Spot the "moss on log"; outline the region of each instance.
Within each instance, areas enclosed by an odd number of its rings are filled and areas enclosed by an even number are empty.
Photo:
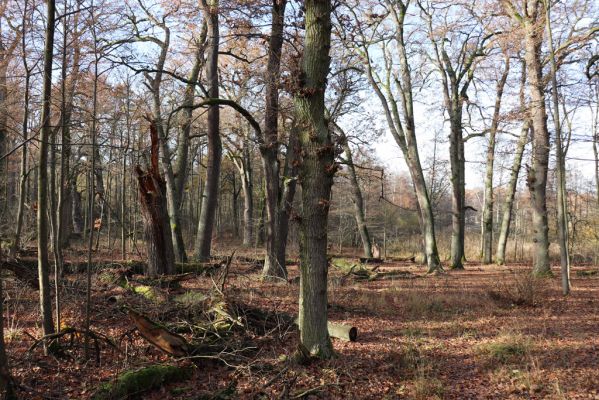
[[[165,384],[179,382],[191,378],[191,370],[188,368],[184,368],[168,365],[156,365],[133,371],[128,371],[122,374],[113,382],[106,383],[100,386],[96,393],[92,396],[92,400],[122,400],[137,397],[142,393],[162,387]]]

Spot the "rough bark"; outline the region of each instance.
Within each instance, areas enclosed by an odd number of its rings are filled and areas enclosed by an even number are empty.
[[[543,24],[544,14],[541,8],[541,2],[537,0],[529,0],[526,13],[522,20],[525,37],[525,58],[527,66],[527,79],[530,98],[530,115],[532,127],[532,161],[527,180],[532,206],[532,222],[534,247],[533,262],[533,272],[537,275],[545,275],[550,273],[548,222],[546,199],[546,192],[550,145],[545,102],[544,84],[542,74],[541,48],[543,35]]]
[[[149,170],[145,172],[137,165],[136,170],[139,186],[140,199],[144,221],[148,262],[146,273],[149,277],[166,274],[173,274],[175,270],[175,263],[172,238],[167,210],[166,183],[160,174],[158,158],[159,158],[159,139],[156,127],[152,123],[151,130],[152,147],[151,152],[151,164]]]
[[[280,213],[278,205],[280,196],[279,175],[280,167],[278,157],[279,152],[278,129],[279,103],[279,93],[278,89],[280,78],[280,69],[283,40],[284,20],[287,0],[272,0],[272,12],[271,33],[269,41],[269,53],[266,76],[266,97],[265,108],[264,141],[260,148],[265,178],[266,226],[266,252],[264,268],[262,273],[264,277],[277,277],[286,278],[287,274],[285,263],[281,263],[277,256],[277,248],[281,248],[279,243],[282,239],[278,233],[278,229]]]
[[[43,84],[41,123],[38,168],[38,203],[37,216],[38,268],[40,304],[42,320],[43,336],[54,333],[49,276],[48,229],[48,148],[51,130],[51,118],[50,113],[51,107],[52,68],[55,26],[55,0],[48,0],[47,5],[47,21],[44,51]]]
[[[207,131],[208,147],[206,178],[195,246],[195,258],[199,260],[205,260],[209,258],[211,252],[212,234],[215,221],[219,187],[219,179],[222,157],[222,144],[220,136],[220,110],[218,105],[211,105],[208,111]],[[209,83],[208,93],[210,98],[215,99],[219,97],[218,59],[219,39],[219,31],[218,0],[200,0],[206,16],[208,31],[208,51],[206,71],[206,76]]]
[[[505,66],[500,78],[497,83],[496,88],[496,95],[493,114],[491,124],[489,131],[489,142],[487,147],[486,162],[486,166],[484,199],[482,229],[482,252],[481,256],[483,264],[490,264],[492,261],[493,239],[493,217],[494,197],[493,186],[494,164],[496,141],[497,132],[499,124],[501,104],[505,85],[509,74],[510,64],[509,57],[505,57]]]
[[[300,227],[300,291],[299,312],[300,342],[312,357],[331,358],[333,351],[327,328],[327,225],[333,179],[336,168],[334,160],[334,148],[324,115],[325,108],[324,95],[330,63],[331,11],[331,2],[327,0],[306,0],[305,5],[305,32],[304,47],[294,100],[299,132],[299,140],[301,148],[300,171],[300,183],[302,187],[302,213]]]

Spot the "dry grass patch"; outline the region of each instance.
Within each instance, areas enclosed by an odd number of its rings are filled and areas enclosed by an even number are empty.
[[[478,346],[477,353],[491,365],[501,364],[502,365],[515,365],[522,364],[530,355],[532,347],[532,343],[531,339],[519,333],[506,332],[501,334],[494,339]]]

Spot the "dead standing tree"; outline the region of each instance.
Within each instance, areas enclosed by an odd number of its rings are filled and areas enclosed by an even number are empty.
[[[160,174],[159,159],[159,139],[156,127],[153,122],[150,127],[151,137],[151,161],[148,171],[144,171],[138,164],[136,171],[139,186],[141,205],[146,240],[148,263],[145,273],[149,276],[153,276],[174,273],[175,269],[172,237],[167,210],[166,183]]]

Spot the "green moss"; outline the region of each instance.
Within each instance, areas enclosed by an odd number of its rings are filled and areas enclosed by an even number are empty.
[[[159,297],[156,291],[153,287],[144,285],[141,285],[137,286],[130,286],[131,290],[135,293],[140,295],[151,301],[155,301],[159,300]]]
[[[191,376],[191,369],[165,365],[156,365],[133,371],[128,371],[122,374],[113,382],[103,384],[92,397],[92,400],[123,400],[137,397],[144,392],[158,388],[167,383],[188,380]]]

